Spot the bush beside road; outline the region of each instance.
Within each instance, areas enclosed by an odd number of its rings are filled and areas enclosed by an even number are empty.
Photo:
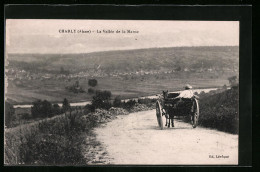
[[[198,125],[209,128],[218,129],[216,130],[227,132],[234,134],[238,134],[239,130],[239,91],[237,87],[233,87],[230,89],[220,89],[206,93],[203,92],[198,95],[200,97],[199,100],[199,106],[200,114],[198,122]],[[188,122],[190,122],[190,117],[188,117],[183,119],[183,121]]]

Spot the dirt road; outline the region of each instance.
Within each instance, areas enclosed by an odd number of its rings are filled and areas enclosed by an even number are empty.
[[[165,128],[164,130],[160,130],[157,124],[155,110],[150,111],[145,111],[122,116],[118,116],[118,118],[108,123],[104,124],[95,130],[97,140],[99,141],[107,152],[107,161],[111,164],[158,164],[183,165],[187,164],[191,165],[206,164],[238,164],[238,135],[234,135],[210,129],[198,127],[194,130],[190,124],[175,120],[175,128]]]

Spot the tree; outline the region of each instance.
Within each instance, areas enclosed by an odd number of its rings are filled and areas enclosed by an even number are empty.
[[[238,76],[233,76],[228,78],[230,86],[232,87],[237,85],[238,84],[237,77]]]
[[[95,87],[98,83],[96,79],[89,79],[88,81],[88,85],[92,87]]]
[[[53,105],[53,110],[52,110],[54,115],[60,114],[61,112],[61,111],[60,107],[57,103]]]
[[[62,106],[62,111],[65,112],[69,110],[70,108],[70,104],[66,98],[64,98]]]
[[[114,107],[121,107],[122,104],[120,96],[116,96],[118,97],[115,97],[113,104]]]
[[[110,99],[112,94],[111,93],[110,91],[105,91],[107,90],[103,91],[97,90],[95,96],[93,96],[92,104],[95,108],[99,108],[108,109],[111,107]]]
[[[45,99],[42,103],[42,108],[41,106],[42,110],[42,117],[52,117],[53,115],[52,108],[52,104],[46,100]]]
[[[64,72],[64,68],[62,67],[60,67],[60,73],[63,74]]]
[[[60,74],[69,75],[70,72],[68,71],[70,70],[66,70],[62,67],[60,67]]]
[[[222,88],[225,90],[227,89],[226,83]]]
[[[42,117],[42,101],[40,100],[35,101],[33,102],[33,106],[31,107],[31,111],[32,117],[36,118],[41,117]]]
[[[88,92],[89,94],[93,94],[95,91],[94,89],[90,88],[89,87]]]
[[[33,106],[31,107],[31,111],[32,117],[36,118],[40,118],[51,117],[53,116],[53,113],[52,104],[46,100],[42,101],[40,100],[36,100],[38,101],[33,102]]]
[[[79,82],[78,79],[75,83],[75,87],[79,87]]]
[[[124,102],[122,103],[122,107],[129,110],[133,108],[133,105],[134,107],[137,102],[134,100],[130,100],[126,102]]]
[[[5,102],[5,126],[10,127],[13,120],[14,120],[15,116],[15,110],[13,106],[13,105],[8,102]]]
[[[183,69],[179,66],[177,66],[175,70],[177,71],[181,71]]]
[[[84,112],[87,113],[91,112],[95,112],[95,107],[91,104],[87,104],[84,108]]]
[[[64,87],[71,92],[76,93],[84,93],[85,91],[81,88],[78,80],[76,81],[75,82],[72,86],[70,86]]]

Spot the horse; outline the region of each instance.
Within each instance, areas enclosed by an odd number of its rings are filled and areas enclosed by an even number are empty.
[[[165,126],[169,126],[167,127],[170,128],[170,124],[171,124],[173,128],[174,126],[174,115],[173,115],[166,113],[166,112],[163,108],[162,112],[163,110],[162,115],[165,115],[166,121],[166,122]],[[168,89],[167,91],[163,91],[163,93],[164,101],[168,96]]]

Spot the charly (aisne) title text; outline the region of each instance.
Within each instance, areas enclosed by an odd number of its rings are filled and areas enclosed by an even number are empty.
[[[89,34],[103,34],[101,33],[108,34],[136,34],[141,33],[137,30],[124,29],[118,30],[120,29],[115,30],[111,29],[98,29],[94,30],[86,29],[59,29],[58,32],[62,34],[82,34],[80,33]]]

